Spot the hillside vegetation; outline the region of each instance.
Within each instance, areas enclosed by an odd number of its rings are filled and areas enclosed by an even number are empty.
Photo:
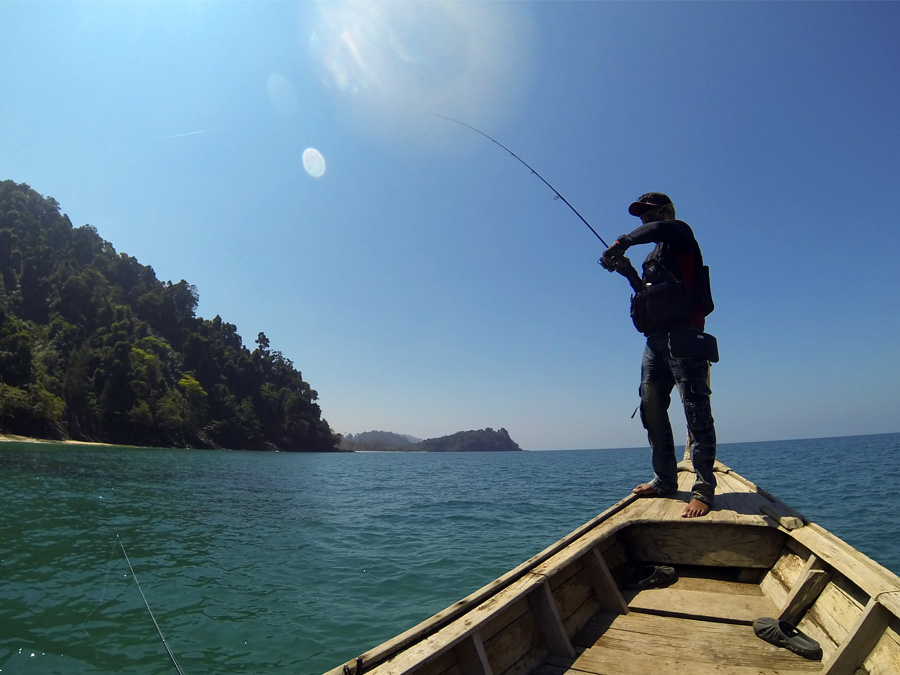
[[[4,181],[0,183],[0,432],[45,438],[91,440],[122,444],[314,451],[333,451],[340,440],[322,417],[316,393],[282,353],[273,349],[264,333],[259,333],[251,351],[233,326],[217,316],[210,320],[196,316],[197,289],[186,281],[160,281],[152,268],[117,250],[89,225],[74,227],[53,198],[45,198],[25,184]]]

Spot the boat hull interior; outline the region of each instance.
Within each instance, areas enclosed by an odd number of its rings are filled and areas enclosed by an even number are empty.
[[[793,673],[872,675],[900,674],[900,578],[723,465],[717,467],[719,485],[713,511],[703,518],[681,518],[693,478],[688,464],[679,475],[679,494],[671,498],[627,498],[535,557],[430,619],[326,675],[617,675],[684,672],[747,675]],[[808,658],[758,638],[753,629],[755,619],[769,617],[787,621],[821,646],[821,659]],[[651,565],[672,567],[676,577],[659,586],[633,587]]]

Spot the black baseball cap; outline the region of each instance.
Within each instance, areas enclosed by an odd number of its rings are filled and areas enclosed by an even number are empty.
[[[640,216],[645,213],[665,205],[672,204],[671,200],[666,194],[655,192],[651,192],[643,195],[629,206],[629,213],[634,216]]]

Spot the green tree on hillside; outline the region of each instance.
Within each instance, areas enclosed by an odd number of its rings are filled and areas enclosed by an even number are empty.
[[[132,444],[311,451],[333,451],[340,440],[321,415],[316,393],[289,361],[260,332],[252,352],[245,346],[235,326],[216,316],[212,321],[196,316],[198,290],[183,279],[176,283],[159,281],[153,269],[116,250],[89,225],[75,228],[53,198],[45,198],[26,185],[3,180],[0,184],[0,431],[49,438],[74,438]]]

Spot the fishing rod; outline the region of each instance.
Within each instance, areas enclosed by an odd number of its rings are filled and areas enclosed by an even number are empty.
[[[161,640],[176,670],[180,675],[184,674],[166,640],[161,630],[145,597],[129,559],[123,543],[118,534],[116,534],[116,538],[120,546],[126,562],[146,608]]]
[[[535,175],[548,187],[553,191],[556,196],[555,198],[563,201],[578,217],[600,241],[606,248],[610,247],[588,222],[572,205],[569,201],[532,167],[514,152],[491,136],[468,124],[447,116],[435,114],[436,116],[456,123],[468,128],[485,137],[505,150],[511,155],[525,166]]]

